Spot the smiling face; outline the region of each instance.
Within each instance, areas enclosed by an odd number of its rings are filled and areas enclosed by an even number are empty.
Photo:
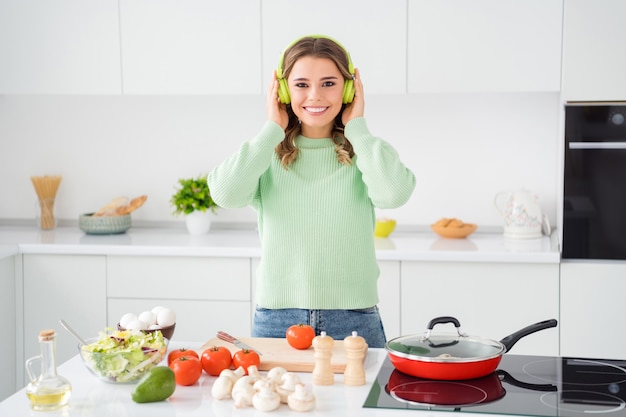
[[[301,122],[302,135],[311,138],[327,138],[331,136],[335,117],[341,112],[344,84],[344,78],[336,65],[331,59],[308,56],[303,56],[295,62],[287,79],[291,100],[292,110]]]

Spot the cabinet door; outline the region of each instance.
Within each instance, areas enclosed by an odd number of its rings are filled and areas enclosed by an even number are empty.
[[[530,324],[548,319],[559,319],[559,264],[469,263],[402,262],[401,279],[402,334],[420,334],[424,332],[429,321],[436,316],[454,316],[459,320],[465,333],[491,339],[499,340]],[[543,330],[520,339],[510,351],[516,354],[559,355],[559,332],[558,328]],[[434,331],[455,331],[450,325],[442,325]]]
[[[121,94],[121,82],[118,13],[118,3],[113,1],[54,0],[2,0],[0,4],[0,54],[2,61],[0,68],[0,94]]]
[[[366,94],[406,94],[406,0],[385,0],[384,5],[378,0],[321,0],[314,3],[285,0],[264,1],[262,7],[263,75],[264,86],[268,86],[271,79],[272,72],[277,66],[280,54],[289,43],[301,36],[312,34],[321,34],[333,37],[348,49],[355,67],[360,69]]]
[[[128,313],[138,314],[159,305],[175,309],[177,316],[177,320],[174,339],[184,341],[203,341],[212,338],[219,329],[245,336],[250,334],[251,299],[250,278],[250,258],[165,257],[145,256],[108,256],[107,261],[107,273],[108,325],[115,326],[123,314]]]
[[[379,303],[378,305],[385,330],[386,336],[388,340],[401,335],[400,286],[400,261],[379,261],[380,273],[378,281]]]
[[[0,357],[5,358],[6,362],[3,368],[3,375],[0,379],[0,402],[16,391],[16,368],[13,362],[16,357],[16,302],[15,279],[14,256],[0,259],[0,333],[4,339],[0,346]]]
[[[563,261],[561,267],[561,355],[565,356],[621,359],[625,357],[626,336],[623,331],[623,315],[624,294],[626,294],[626,263],[620,262],[573,262]]]
[[[260,22],[260,2],[256,0],[237,0],[225,2],[215,2],[199,0],[120,0],[124,94],[262,94],[260,73],[261,57]]]
[[[459,0],[408,0],[408,68],[408,93],[451,92],[496,92],[559,91],[561,71],[561,44],[562,0],[475,0],[471,1]]]
[[[563,96],[568,101],[605,101],[618,100],[623,101],[626,97],[626,84],[623,79],[626,72],[626,55],[623,48],[626,43],[626,27],[624,23],[626,16],[626,3],[622,0],[596,0],[591,2],[586,0],[565,0],[563,39]]]
[[[39,354],[38,334],[41,330],[51,328],[57,330],[57,363],[60,364],[79,353],[76,340],[60,326],[59,320],[64,319],[81,335],[86,338],[94,336],[106,326],[106,291],[105,260],[104,256],[35,255],[25,254],[23,260],[24,318],[25,359]]]

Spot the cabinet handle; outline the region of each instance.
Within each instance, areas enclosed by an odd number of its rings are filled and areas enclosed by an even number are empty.
[[[626,139],[622,142],[569,142],[569,149],[608,149],[606,150],[615,149],[626,149]]]

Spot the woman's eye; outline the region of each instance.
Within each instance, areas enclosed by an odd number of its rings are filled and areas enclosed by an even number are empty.
[[[323,86],[326,87],[331,87],[335,85],[335,82],[333,81],[327,81],[323,83]]]
[[[295,86],[299,88],[306,88],[307,86],[307,84],[305,83],[296,83]]]

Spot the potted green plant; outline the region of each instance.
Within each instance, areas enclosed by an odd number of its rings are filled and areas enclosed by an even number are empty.
[[[184,215],[187,228],[190,234],[205,234],[210,230],[211,218],[211,214],[215,214],[219,207],[212,199],[207,181],[207,175],[190,178],[182,178],[178,180],[178,186],[170,201],[174,209],[173,215]]]

